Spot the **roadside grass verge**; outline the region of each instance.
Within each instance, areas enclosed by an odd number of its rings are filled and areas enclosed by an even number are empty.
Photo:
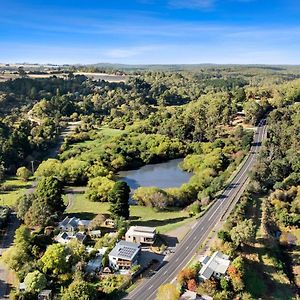
[[[158,211],[152,208],[143,206],[134,205],[130,207],[130,216],[131,224],[136,225],[148,226],[152,226],[157,227],[157,230],[161,233],[165,233],[183,225],[187,222],[191,220],[187,211],[182,210],[178,209],[174,209],[166,211]],[[86,198],[84,194],[74,194],[72,206],[66,210],[66,213],[75,215],[82,218],[86,218],[90,219],[99,214],[109,214],[109,203],[95,202],[90,201]]]

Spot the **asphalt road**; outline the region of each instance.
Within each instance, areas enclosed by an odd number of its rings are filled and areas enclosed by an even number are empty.
[[[193,257],[201,243],[204,242],[210,233],[224,215],[229,213],[234,207],[233,203],[236,199],[246,187],[249,172],[255,163],[256,157],[259,151],[266,132],[265,120],[262,120],[259,124],[256,131],[251,149],[248,157],[244,164],[239,171],[210,208],[203,217],[201,217],[191,230],[176,248],[175,253],[171,256],[164,266],[160,268],[158,272],[149,279],[145,279],[138,287],[122,299],[130,300],[154,300],[156,295],[157,289],[163,284],[174,281],[179,271],[185,267]]]

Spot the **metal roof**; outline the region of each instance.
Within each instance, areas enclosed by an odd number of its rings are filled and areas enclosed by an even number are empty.
[[[140,245],[138,244],[125,241],[119,241],[109,254],[109,256],[113,256],[118,258],[128,260],[132,260],[140,250]]]

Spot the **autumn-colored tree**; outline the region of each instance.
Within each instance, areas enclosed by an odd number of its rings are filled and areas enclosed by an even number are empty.
[[[214,295],[217,290],[218,284],[216,280],[212,279],[207,279],[209,280],[206,280],[201,283],[200,284],[197,289],[197,293],[199,294],[203,294]]]
[[[196,273],[194,269],[190,268],[186,268],[182,270],[181,270],[178,275],[177,277],[177,281],[181,286],[186,287],[187,287],[188,281],[196,278]]]
[[[194,278],[189,280],[188,279],[187,286],[188,290],[195,292],[197,289],[197,283],[195,279]]]
[[[166,284],[159,287],[156,297],[156,300],[178,300],[180,296],[180,294],[179,292],[174,285],[169,283],[170,284]]]

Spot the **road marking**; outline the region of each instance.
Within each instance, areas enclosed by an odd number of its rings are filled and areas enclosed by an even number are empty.
[[[153,285],[151,285],[148,289],[148,290],[152,289]]]
[[[256,158],[256,155],[252,154],[254,155],[250,155],[249,160],[245,162],[244,166],[240,171],[241,173],[234,178],[235,182],[241,185],[243,184],[245,180],[244,175],[249,169],[252,163]],[[211,207],[216,209],[209,218],[210,221],[213,215],[217,214],[216,219],[222,214],[223,210],[230,208],[227,203],[231,201],[221,200],[218,204]],[[217,222],[212,222],[216,224],[210,224],[207,226],[203,226],[199,231],[199,228],[196,229],[198,235],[202,235],[198,238],[200,243],[207,234],[207,232],[212,231],[213,228],[217,226]],[[169,281],[174,276],[176,276],[176,274],[183,264],[186,264],[185,257],[178,265],[174,271],[170,271],[170,273],[167,279],[160,278],[163,284],[165,280]],[[231,197],[235,198],[237,194],[236,192],[240,188],[233,188],[228,194],[226,200],[230,200]],[[154,291],[145,298],[148,299],[153,299],[156,288],[156,283],[151,285],[150,289],[154,289]],[[265,126],[260,133],[259,131],[258,139],[257,143],[263,135],[265,131]],[[191,251],[193,251],[199,246],[194,244],[194,246],[190,244],[187,248],[191,247]],[[260,149],[260,146],[256,145],[251,148],[251,150],[256,150]],[[190,226],[194,229],[197,224],[198,226],[202,223],[198,222]],[[189,237],[188,241],[190,242],[192,238],[195,240],[197,239],[197,235],[193,237]],[[176,281],[176,277],[170,282],[173,283]],[[202,220],[203,222],[208,219],[204,217]],[[176,262],[180,259],[177,257],[175,261]],[[183,246],[178,249],[183,250]],[[142,298],[136,297],[140,300]],[[168,272],[165,271],[164,275]],[[202,229],[204,232],[200,232]],[[206,228],[205,231],[204,227]]]
[[[196,227],[197,223],[198,222],[194,223],[191,227],[191,229],[194,229]]]
[[[187,251],[189,248],[189,246],[187,246],[186,249]]]

